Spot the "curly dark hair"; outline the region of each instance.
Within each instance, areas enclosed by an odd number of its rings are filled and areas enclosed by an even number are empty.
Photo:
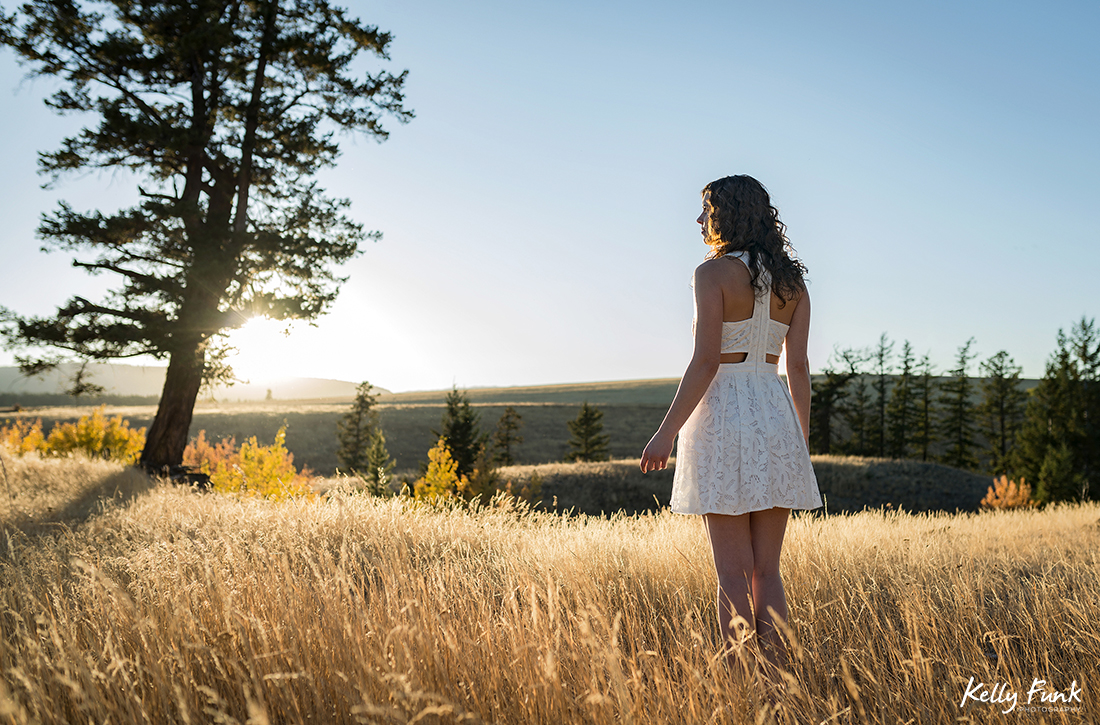
[[[798,258],[785,233],[787,226],[779,219],[778,210],[772,205],[766,188],[752,176],[738,175],[722,178],[707,184],[701,192],[705,196],[709,192],[708,208],[710,213],[705,240],[711,249],[706,258],[713,259],[738,251],[748,251],[752,286],[759,293],[765,288],[759,278],[761,269],[767,270],[771,277],[773,290],[783,304],[801,295],[805,288],[804,278],[808,271]]]

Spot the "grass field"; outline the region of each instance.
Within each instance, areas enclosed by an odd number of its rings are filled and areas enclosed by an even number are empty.
[[[484,431],[493,431],[506,406],[514,406],[522,416],[524,442],[513,451],[519,465],[526,466],[562,461],[569,448],[567,423],[575,418],[584,400],[602,408],[612,459],[636,459],[661,421],[675,393],[677,379],[475,389],[467,391]],[[852,511],[891,504],[913,510],[974,510],[989,484],[988,477],[967,474],[931,464],[815,456],[819,480],[834,512]],[[323,476],[332,475],[337,466],[337,423],[350,407],[347,402],[301,401],[254,403],[218,403],[207,401],[197,405],[190,436],[204,430],[209,441],[231,436],[241,443],[252,435],[269,444],[281,426],[287,425],[286,444],[299,467],[306,467]],[[390,453],[397,462],[396,477],[415,477],[440,428],[445,390],[380,395],[378,410]],[[625,468],[612,466],[602,478],[586,473],[582,480],[566,482],[559,502],[589,513],[614,510],[616,501],[629,511],[654,510],[667,500],[671,477],[636,477]],[[23,411],[24,417],[41,418],[47,429],[55,423],[74,421],[89,411],[86,407],[52,408]],[[149,406],[108,406],[107,415],[122,415],[136,426],[149,426],[157,408]],[[553,475],[562,483],[562,466]]]
[[[1002,722],[1007,705],[962,699],[974,682],[1017,692],[1019,716],[1035,678],[1054,690],[1084,689],[1078,712],[1023,712],[1030,723],[1095,723],[1100,671],[1100,506],[1093,504],[1029,512],[946,515],[867,512],[851,516],[796,516],[789,528],[783,564],[791,616],[790,665],[775,686],[731,676],[718,650],[711,565],[699,519],[668,514],[590,518],[500,510],[440,511],[335,492],[325,500],[282,503],[189,493],[105,462],[9,459],[0,522],[0,723],[362,723],[910,723]]]

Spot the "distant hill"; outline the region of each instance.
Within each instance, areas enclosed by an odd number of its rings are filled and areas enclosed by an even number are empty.
[[[212,392],[214,399],[229,401],[261,401],[269,398],[277,400],[309,400],[326,399],[351,401],[355,395],[356,383],[336,380],[311,378],[284,378],[272,380],[261,380],[215,388]],[[106,397],[159,397],[163,387],[166,368],[154,366],[138,366],[118,364],[96,364],[87,366],[91,381],[104,387]],[[63,364],[55,370],[38,377],[27,378],[22,375],[17,367],[0,367],[0,396],[10,402],[19,402],[18,397],[62,396],[69,380],[79,367],[75,364]],[[95,398],[88,398],[88,402],[95,402]],[[53,402],[60,405],[62,399]]]
[[[667,406],[671,404],[679,382],[678,378],[582,383],[486,388],[471,388],[465,390],[472,404],[476,405],[539,404],[579,404],[586,402],[595,405],[650,405]],[[379,399],[380,403],[398,405],[442,405],[449,390],[435,391],[419,391],[382,394]]]

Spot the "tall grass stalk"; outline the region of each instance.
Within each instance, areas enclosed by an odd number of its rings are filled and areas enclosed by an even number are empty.
[[[1100,653],[1100,507],[1094,505],[954,516],[867,512],[846,517],[796,517],[790,523],[783,563],[789,607],[789,665],[778,688],[732,676],[719,649],[710,558],[700,520],[666,513],[634,517],[572,518],[512,509],[441,510],[410,502],[333,492],[324,500],[271,502],[140,483],[115,463],[28,459],[11,462],[16,505],[2,524],[0,550],[0,722],[473,723],[912,723],[1001,721],[1000,707],[974,702],[958,707],[969,678],[1008,683],[1025,697],[1034,677],[1066,690],[1074,679],[1084,690],[1084,713],[1045,713],[1045,722],[1094,722]],[[58,495],[44,480],[68,486]]]

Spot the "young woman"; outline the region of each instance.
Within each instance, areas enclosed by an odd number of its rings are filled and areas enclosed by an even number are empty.
[[[795,257],[766,189],[750,176],[731,176],[709,183],[703,190],[703,210],[697,221],[710,251],[693,276],[695,302],[694,353],[664,421],[645,449],[640,462],[643,473],[665,468],[678,432],[679,438],[671,505],[674,512],[703,515],[718,579],[718,611],[723,642],[743,635],[740,625],[755,633],[766,652],[777,653],[779,642],[770,609],[785,621],[788,615],[778,562],[790,509],[813,509],[822,505],[807,446],[811,390],[807,351],[810,305],[804,282],[805,267]],[[777,361],[785,345],[787,385],[778,377]]]

